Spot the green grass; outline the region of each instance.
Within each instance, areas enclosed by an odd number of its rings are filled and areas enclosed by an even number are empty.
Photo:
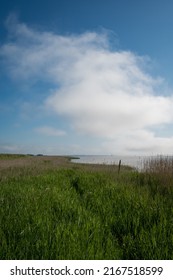
[[[25,158],[31,155],[19,154],[9,154],[3,153],[5,154],[0,154],[0,160],[4,159],[2,160],[7,159],[5,160],[12,159]]]
[[[173,259],[173,202],[172,182],[169,177],[169,187],[165,186],[165,181],[153,171],[140,173],[124,168],[118,176],[116,167],[105,167],[105,171],[90,170],[84,166],[72,164],[68,168],[56,169],[49,169],[36,174],[31,168],[16,168],[14,172],[6,170],[6,175],[0,178],[0,259],[93,259]]]

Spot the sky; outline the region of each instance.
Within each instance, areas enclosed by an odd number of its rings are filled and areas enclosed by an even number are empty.
[[[1,7],[0,12],[0,153],[20,153],[56,155],[155,155],[161,154],[172,155],[173,151],[173,25],[173,0],[167,0],[37,0],[33,1],[17,0],[0,0]]]

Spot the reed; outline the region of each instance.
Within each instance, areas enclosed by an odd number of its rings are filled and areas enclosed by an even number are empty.
[[[159,156],[155,157],[152,157],[147,160],[144,161],[144,171],[143,169],[146,178],[151,186],[153,186],[157,187],[158,192],[159,191],[171,193],[173,190],[173,157],[169,156]]]

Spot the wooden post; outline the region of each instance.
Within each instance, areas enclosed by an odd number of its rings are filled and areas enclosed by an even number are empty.
[[[118,171],[118,175],[120,172],[121,164],[121,160],[119,160]]]

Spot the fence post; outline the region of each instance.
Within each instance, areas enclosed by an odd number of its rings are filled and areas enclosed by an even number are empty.
[[[118,171],[118,175],[120,172],[121,164],[121,160],[119,160]]]

